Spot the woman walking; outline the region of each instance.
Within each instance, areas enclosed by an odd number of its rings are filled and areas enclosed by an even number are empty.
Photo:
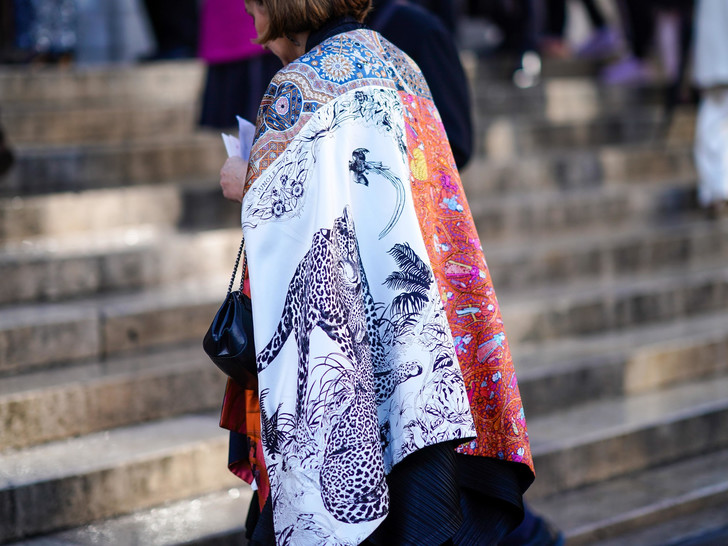
[[[231,158],[220,172],[224,196],[242,202],[242,220],[248,257],[258,374],[245,385],[228,382],[221,424],[236,433],[230,469],[257,487],[261,511],[250,544],[495,544],[523,519],[522,495],[533,479],[533,467],[518,386],[498,303],[443,125],[421,71],[402,51],[363,25],[371,0],[263,0],[246,2],[246,9],[253,15],[259,42],[278,56],[285,66],[273,79],[262,102],[249,163]]]

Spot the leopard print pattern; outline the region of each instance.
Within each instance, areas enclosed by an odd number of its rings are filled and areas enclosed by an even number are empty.
[[[416,361],[402,363],[396,368],[390,368],[380,372],[374,371],[374,377],[377,406],[385,403],[393,394],[397,386],[411,378],[421,375],[423,371],[423,367]]]
[[[320,484],[324,506],[337,520],[347,523],[370,521],[386,515],[388,507],[384,468],[382,464],[377,407],[391,396],[399,383],[422,373],[422,367],[412,362],[394,369],[388,366],[385,350],[380,341],[377,329],[376,309],[362,265],[352,219],[347,207],[342,217],[336,219],[332,230],[320,229],[314,236],[311,247],[296,269],[287,294],[282,315],[273,337],[257,356],[258,372],[263,373],[277,357],[289,336],[294,333],[298,348],[298,357],[296,409],[293,419],[297,427],[305,414],[304,406],[308,389],[310,335],[316,327],[321,328],[340,349],[345,358],[353,364],[353,371],[341,380],[348,385],[329,406],[330,427],[326,439],[320,473]]]

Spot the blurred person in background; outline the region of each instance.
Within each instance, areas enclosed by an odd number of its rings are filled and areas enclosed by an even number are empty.
[[[695,37],[693,77],[696,85],[701,90],[701,95],[696,125],[695,148],[695,157],[699,180],[698,193],[699,202],[709,213],[711,217],[719,218],[728,216],[728,0],[697,0],[695,15]]]
[[[75,58],[78,63],[89,64],[112,62],[133,62],[154,52],[155,46],[148,18],[142,0],[76,0],[78,28]]]
[[[616,54],[622,43],[615,29],[611,27],[596,0],[580,0],[585,10],[593,30],[590,37],[576,49],[576,55],[581,58],[594,59],[601,59],[608,58]],[[564,58],[570,56],[572,52],[564,37],[567,18],[568,0],[545,0],[544,35],[541,41],[541,52],[548,57]]]
[[[620,3],[627,48],[627,53],[620,60],[604,69],[601,75],[603,81],[608,84],[645,84],[656,81],[657,75],[649,61],[649,56],[655,43],[656,29],[660,29],[659,55],[661,57],[664,79],[671,83],[680,77],[680,71],[688,52],[690,22],[692,18],[693,0],[626,0]]]
[[[166,60],[196,57],[198,48],[199,17],[198,8],[198,0],[144,0],[145,5],[152,28],[157,50],[146,60]]]
[[[4,8],[3,13],[11,13],[14,39],[11,46],[10,61],[17,62],[65,63],[72,60],[77,41],[76,0],[13,0],[12,5]]]
[[[12,166],[14,162],[14,154],[11,149],[9,144],[6,140],[2,125],[0,122],[0,177],[6,174]]]
[[[473,145],[473,131],[469,88],[467,78],[460,59],[453,32],[446,26],[442,18],[422,7],[421,3],[415,3],[398,0],[373,0],[373,8],[366,20],[366,25],[380,33],[410,56],[417,64],[429,86],[433,99],[442,119],[458,169],[463,169],[471,157]],[[442,2],[446,6],[453,6],[451,2]],[[428,37],[422,40],[423,35]]]
[[[494,23],[502,32],[502,39],[497,51],[512,55],[515,54],[516,60],[512,73],[513,82],[519,87],[530,87],[539,83],[541,72],[541,59],[539,49],[539,30],[540,23],[538,15],[542,0],[469,0],[468,14],[482,16]]]
[[[15,28],[13,0],[0,0],[0,63],[12,62],[13,53],[15,48]]]
[[[199,54],[207,66],[200,118],[200,125],[215,128],[237,127],[236,114],[254,123],[261,99],[270,81],[282,65],[278,58],[253,41],[256,35],[253,19],[247,14],[242,0],[204,0],[201,6],[200,25],[200,47]]]
[[[420,6],[437,17],[452,35],[455,36],[457,31],[458,19],[459,14],[458,3],[454,0],[401,0],[402,5],[410,3]]]

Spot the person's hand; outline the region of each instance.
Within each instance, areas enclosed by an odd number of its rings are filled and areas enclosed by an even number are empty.
[[[242,202],[246,175],[247,172],[248,162],[239,157],[228,157],[220,172],[220,183],[224,197],[229,200],[238,202]]]

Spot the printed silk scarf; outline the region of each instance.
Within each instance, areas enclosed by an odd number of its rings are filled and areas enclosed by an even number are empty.
[[[276,75],[261,106],[242,212],[250,274],[259,385],[228,385],[221,425],[249,437],[249,459],[230,467],[246,481],[256,480],[263,501],[271,494],[277,543],[357,544],[370,535],[388,513],[387,473],[404,457],[427,446],[457,439],[460,453],[485,456],[532,465],[520,396],[490,277],[443,128],[422,76],[409,58],[372,31],[358,30],[330,37]]]

